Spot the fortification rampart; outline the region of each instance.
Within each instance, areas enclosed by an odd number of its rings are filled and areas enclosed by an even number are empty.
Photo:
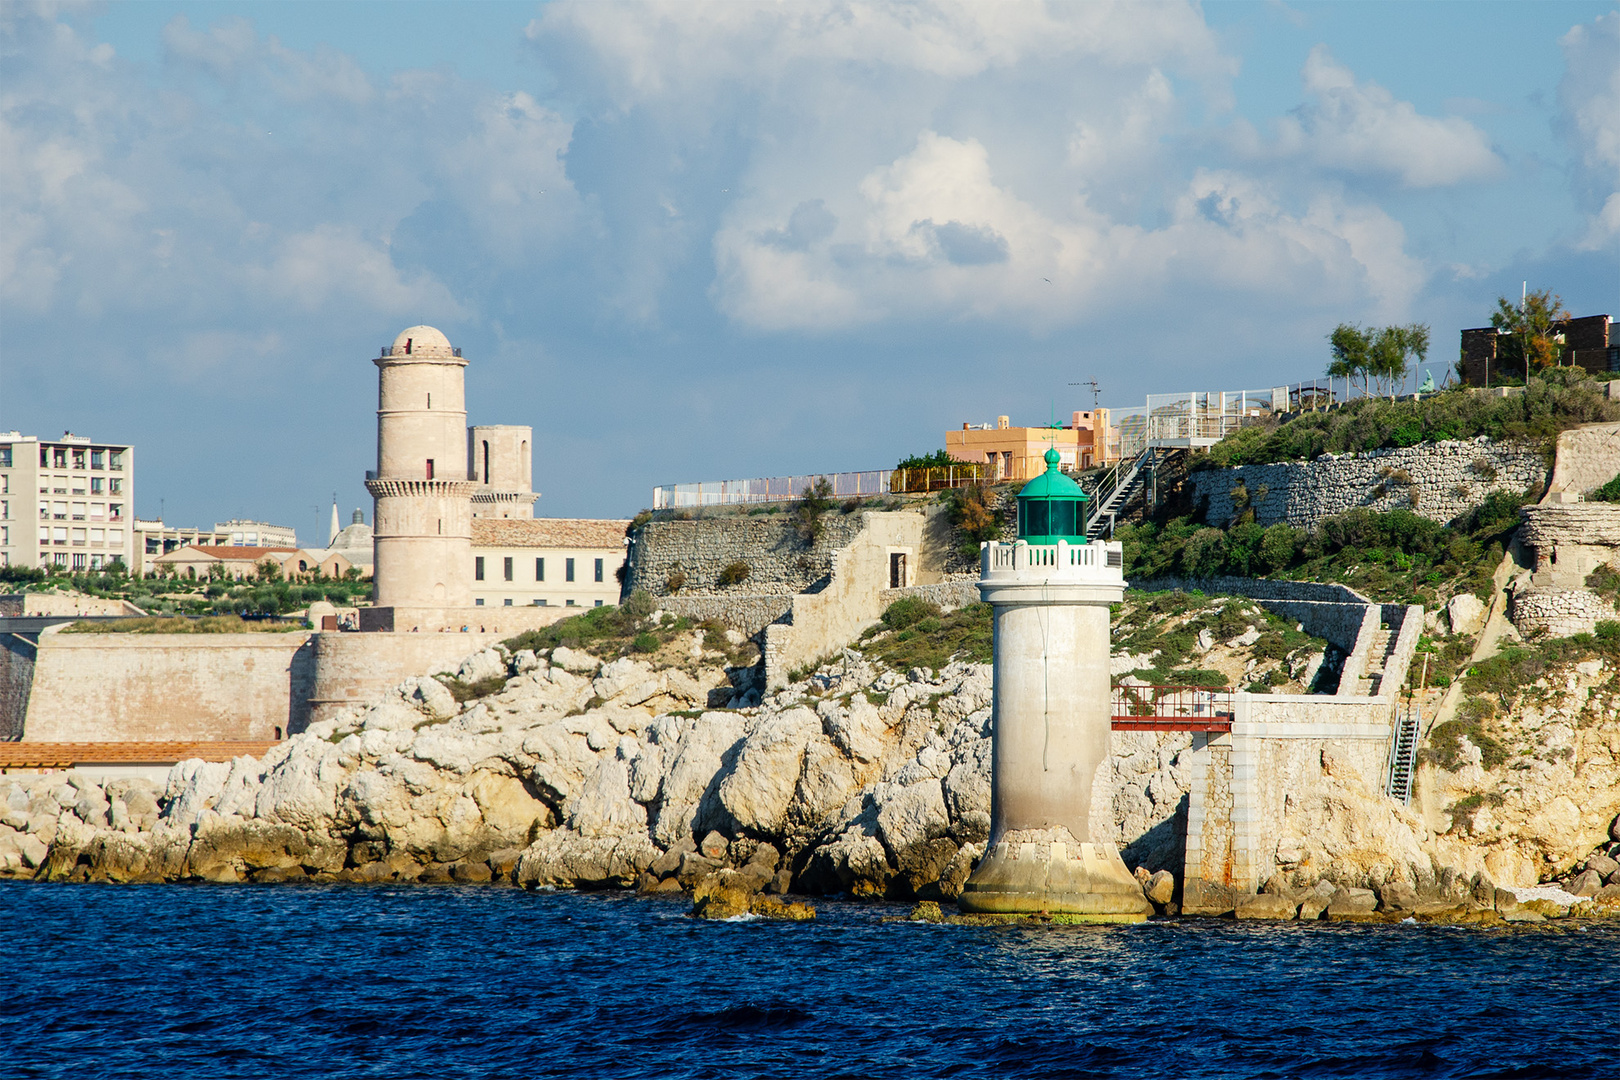
[[[642,588],[655,597],[685,594],[732,595],[790,595],[802,592],[831,572],[832,553],[848,545],[862,528],[862,514],[841,514],[835,510],[822,515],[820,532],[813,542],[805,539],[788,516],[734,515],[648,522],[631,535],[623,594]],[[728,586],[718,583],[722,572],[738,562],[748,568],[747,579]],[[680,582],[680,589],[671,589],[672,580]]]
[[[1442,442],[1340,455],[1325,455],[1314,460],[1195,471],[1187,479],[1193,502],[1208,523],[1221,528],[1251,508],[1256,522],[1264,526],[1282,522],[1309,529],[1325,518],[1362,506],[1380,512],[1404,508],[1435,521],[1448,522],[1476,507],[1493,491],[1521,492],[1548,479],[1548,465],[1542,453],[1530,445],[1480,439]]]
[[[316,723],[331,718],[342,709],[367,703],[410,676],[423,676],[454,670],[461,660],[508,637],[507,633],[323,633],[312,634],[312,679],[307,691],[307,722]]]
[[[302,728],[313,675],[312,650],[307,632],[224,634],[71,634],[50,630],[40,634],[22,733],[23,740],[52,742],[272,740]]]

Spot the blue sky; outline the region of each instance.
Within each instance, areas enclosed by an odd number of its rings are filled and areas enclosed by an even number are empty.
[[[874,468],[941,446],[946,429],[1005,413],[1028,423],[1090,403],[1073,383],[1096,377],[1106,405],[1137,405],[1146,392],[1262,387],[1319,375],[1335,323],[1428,322],[1436,362],[1452,359],[1459,328],[1483,323],[1497,295],[1550,287],[1577,313],[1620,313],[1620,9],[1611,3],[1433,4],[468,4],[147,2],[0,6],[0,427],[53,436],[66,428],[138,446],[137,512],[191,525],[244,515],[289,523],[321,540],[331,498],[370,509],[360,480],[374,458],[374,354],[407,324],[436,324],[467,352],[471,420],[534,425],[539,514],[628,516],[663,482]]]

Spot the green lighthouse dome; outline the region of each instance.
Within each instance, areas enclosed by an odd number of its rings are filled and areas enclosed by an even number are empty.
[[[1043,456],[1048,468],[1044,473],[1030,481],[1018,494],[1018,538],[1030,544],[1051,545],[1063,540],[1071,544],[1086,544],[1084,505],[1089,499],[1080,485],[1059,471],[1060,456],[1054,447]]]

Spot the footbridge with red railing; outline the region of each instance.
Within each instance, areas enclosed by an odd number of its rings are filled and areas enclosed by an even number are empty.
[[[1116,731],[1169,731],[1227,733],[1231,730],[1234,711],[1234,694],[1231,690],[1192,686],[1119,685],[1112,688],[1111,727]]]

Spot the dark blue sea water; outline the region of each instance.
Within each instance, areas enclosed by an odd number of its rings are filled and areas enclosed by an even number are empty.
[[[985,929],[882,922],[905,909],[827,902],[815,924],[695,922],[677,901],[490,888],[0,885],[0,917],[10,932],[0,959],[0,1069],[20,1077],[1073,1077],[1620,1077],[1620,926],[1497,932],[1424,927],[1278,926],[1191,921],[1122,928]]]

